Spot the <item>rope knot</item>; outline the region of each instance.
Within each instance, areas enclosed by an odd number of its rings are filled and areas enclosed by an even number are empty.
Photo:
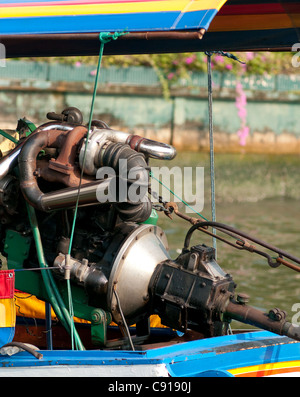
[[[109,32],[100,32],[99,37],[100,42],[104,44],[105,44],[111,41],[112,40],[117,40],[120,36],[130,33],[128,32],[122,31],[124,32],[107,33]]]

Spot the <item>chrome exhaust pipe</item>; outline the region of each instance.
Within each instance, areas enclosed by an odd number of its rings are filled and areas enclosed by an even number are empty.
[[[18,157],[20,153],[23,146],[24,142],[19,143],[14,149],[0,160],[0,180],[1,180],[17,165]]]
[[[111,182],[111,177],[106,179],[102,180],[81,186],[79,191],[78,187],[71,188],[61,189],[57,191],[44,194],[41,195],[39,201],[39,207],[44,211],[49,211],[65,209],[70,209],[75,207],[78,199],[78,204],[80,207],[84,206],[100,204],[102,203],[96,197],[105,197],[105,194],[108,189]]]
[[[147,157],[164,160],[172,160],[176,155],[176,150],[173,146],[159,142],[121,131],[117,130],[102,128],[104,129],[95,129],[91,131],[88,142],[87,147],[85,141],[83,143],[80,151],[79,162],[81,169],[84,165],[84,172],[89,175],[95,175],[98,169],[101,165],[99,162],[99,154],[107,142],[119,143],[126,144],[136,151],[143,153]],[[86,156],[84,154],[86,149]]]

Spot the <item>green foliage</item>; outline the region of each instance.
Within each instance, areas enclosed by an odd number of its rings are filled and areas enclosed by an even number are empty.
[[[135,66],[144,66],[155,67],[161,70],[167,79],[176,81],[175,80],[182,77],[186,78],[190,71],[206,71],[206,55],[203,53],[183,53],[175,54],[152,54],[103,56],[103,67],[114,66],[124,67]],[[291,63],[292,53],[288,52],[283,53],[279,52],[274,53],[270,52],[242,52],[233,54],[247,65],[243,66],[237,62],[217,54],[212,54],[212,62],[214,70],[223,71],[231,71],[238,74],[242,68],[245,73],[254,74],[279,74],[294,73],[295,71]],[[29,60],[40,60],[50,62],[56,62],[70,64],[83,64],[88,65],[97,64],[97,57],[91,56],[80,57],[76,57],[35,58]]]
[[[171,85],[175,83],[180,79],[184,79],[188,80],[192,71],[205,72],[206,70],[207,56],[203,53],[183,53],[173,54],[151,54],[112,56],[104,56],[102,62],[102,67],[116,66],[124,68],[132,66],[146,66],[154,68],[162,85],[164,96],[168,98]],[[288,52],[283,53],[259,52],[241,52],[233,54],[239,59],[246,64],[243,64],[218,54],[212,54],[212,68],[217,71],[224,72],[231,72],[237,75],[248,74],[260,75],[291,74],[295,74],[295,68],[291,65],[292,53]],[[47,58],[40,59],[34,58],[34,60],[38,60],[71,64],[78,66],[83,65],[97,65],[97,57],[89,56],[83,57]]]

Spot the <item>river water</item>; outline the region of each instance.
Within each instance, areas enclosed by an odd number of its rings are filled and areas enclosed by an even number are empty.
[[[216,220],[235,227],[282,249],[300,258],[300,156],[276,155],[226,154],[215,154],[215,174]],[[289,320],[300,311],[300,274],[282,265],[276,268],[271,268],[265,258],[253,253],[238,250],[218,241],[217,246],[217,260],[219,264],[226,272],[231,274],[237,285],[237,292],[244,292],[251,296],[249,304],[264,311],[277,307],[287,312]],[[169,162],[160,163],[155,161],[149,165],[156,166],[204,167],[204,206],[202,215],[211,220],[210,175],[209,155],[201,153],[186,153],[179,153],[175,159]],[[163,213],[159,213],[159,219],[158,223],[165,231],[167,235],[172,259],[176,257],[182,247],[186,232],[191,225],[174,215],[173,220],[169,220]],[[204,243],[212,247],[212,238],[202,233],[197,231],[193,233],[192,244]],[[233,328],[246,328],[233,322]],[[180,210],[184,213],[184,206],[180,204]],[[299,302],[299,307],[294,305]],[[160,193],[165,194],[163,189]]]

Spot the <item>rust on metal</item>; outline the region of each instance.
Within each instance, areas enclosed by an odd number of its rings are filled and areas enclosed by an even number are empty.
[[[162,31],[152,32],[137,32],[131,33],[128,35],[121,36],[121,40],[171,40],[201,40],[205,32],[205,29],[201,29],[196,31],[170,31],[166,32]]]
[[[70,175],[74,169],[74,163],[78,145],[82,139],[83,139],[87,132],[87,128],[83,126],[79,126],[68,132],[67,136],[64,144],[57,159],[51,159],[49,162],[49,168],[62,173]]]
[[[281,264],[282,264],[287,267],[298,272],[300,272],[300,267],[289,262],[280,257],[279,257],[275,259],[277,260],[276,261]]]

